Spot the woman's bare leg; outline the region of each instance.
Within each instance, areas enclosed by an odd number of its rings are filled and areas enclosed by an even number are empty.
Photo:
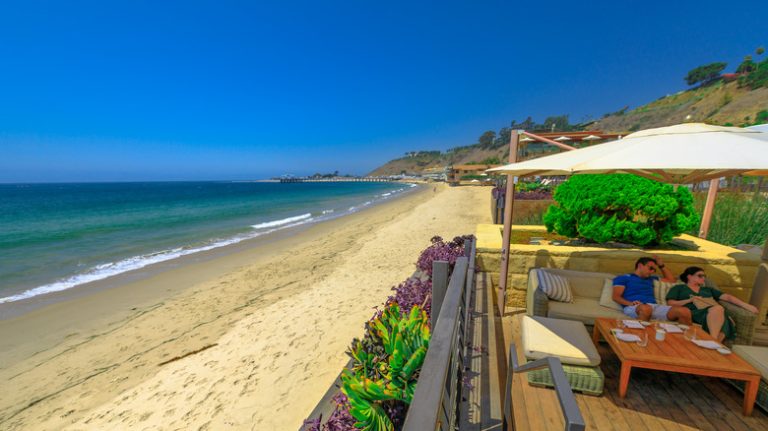
[[[708,308],[707,323],[709,330],[711,336],[715,339],[719,341],[724,338],[724,334],[721,333],[721,329],[724,323],[725,316],[723,307],[719,305]]]

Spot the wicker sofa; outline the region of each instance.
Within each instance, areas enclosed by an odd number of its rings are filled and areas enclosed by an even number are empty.
[[[595,318],[600,317],[618,318],[624,316],[621,311],[601,305],[600,300],[606,281],[615,278],[614,274],[568,270],[551,268],[534,268],[529,271],[526,298],[527,315],[580,321],[589,326],[594,325]],[[734,344],[751,345],[754,337],[757,316],[731,303],[720,301],[721,305],[726,309],[733,318],[736,324],[737,333]],[[546,271],[566,278],[573,294],[573,302],[560,302],[551,300],[539,287],[539,279],[537,271]],[[665,303],[666,292],[671,285],[667,283],[658,283],[655,290],[655,294],[658,303]]]

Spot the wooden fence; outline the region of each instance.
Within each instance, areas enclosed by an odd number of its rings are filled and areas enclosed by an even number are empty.
[[[464,368],[464,359],[467,353],[466,343],[469,318],[470,299],[474,288],[475,266],[475,239],[465,244],[466,256],[458,258],[448,281],[448,262],[433,262],[433,300],[432,304],[433,330],[428,351],[420,373],[419,380],[402,431],[453,430],[457,429],[459,405],[461,401],[461,393]]]

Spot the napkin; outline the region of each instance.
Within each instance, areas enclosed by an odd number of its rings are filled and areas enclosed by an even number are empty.
[[[677,325],[666,323],[660,323],[659,326],[669,333],[682,333],[683,331]]]
[[[692,340],[692,342],[701,347],[702,347],[710,349],[718,349],[722,347],[720,344],[714,341],[710,340],[701,340],[695,339],[697,340]]]
[[[640,341],[640,339],[637,335],[633,334],[625,333],[617,333],[616,336],[619,339],[623,341],[630,342],[636,342]]]
[[[635,329],[643,329],[644,327],[639,321],[633,320],[623,320],[623,323],[625,327]]]

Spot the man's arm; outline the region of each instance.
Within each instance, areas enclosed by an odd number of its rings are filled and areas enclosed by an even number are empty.
[[[623,293],[625,289],[625,286],[619,285],[614,285],[613,288],[613,292],[612,299],[619,304],[623,306],[637,305],[641,302],[635,301],[631,302],[623,298]]]
[[[653,257],[656,262],[658,267],[661,272],[662,277],[661,280],[668,282],[676,282],[677,278],[666,266],[658,255],[654,255]]]

